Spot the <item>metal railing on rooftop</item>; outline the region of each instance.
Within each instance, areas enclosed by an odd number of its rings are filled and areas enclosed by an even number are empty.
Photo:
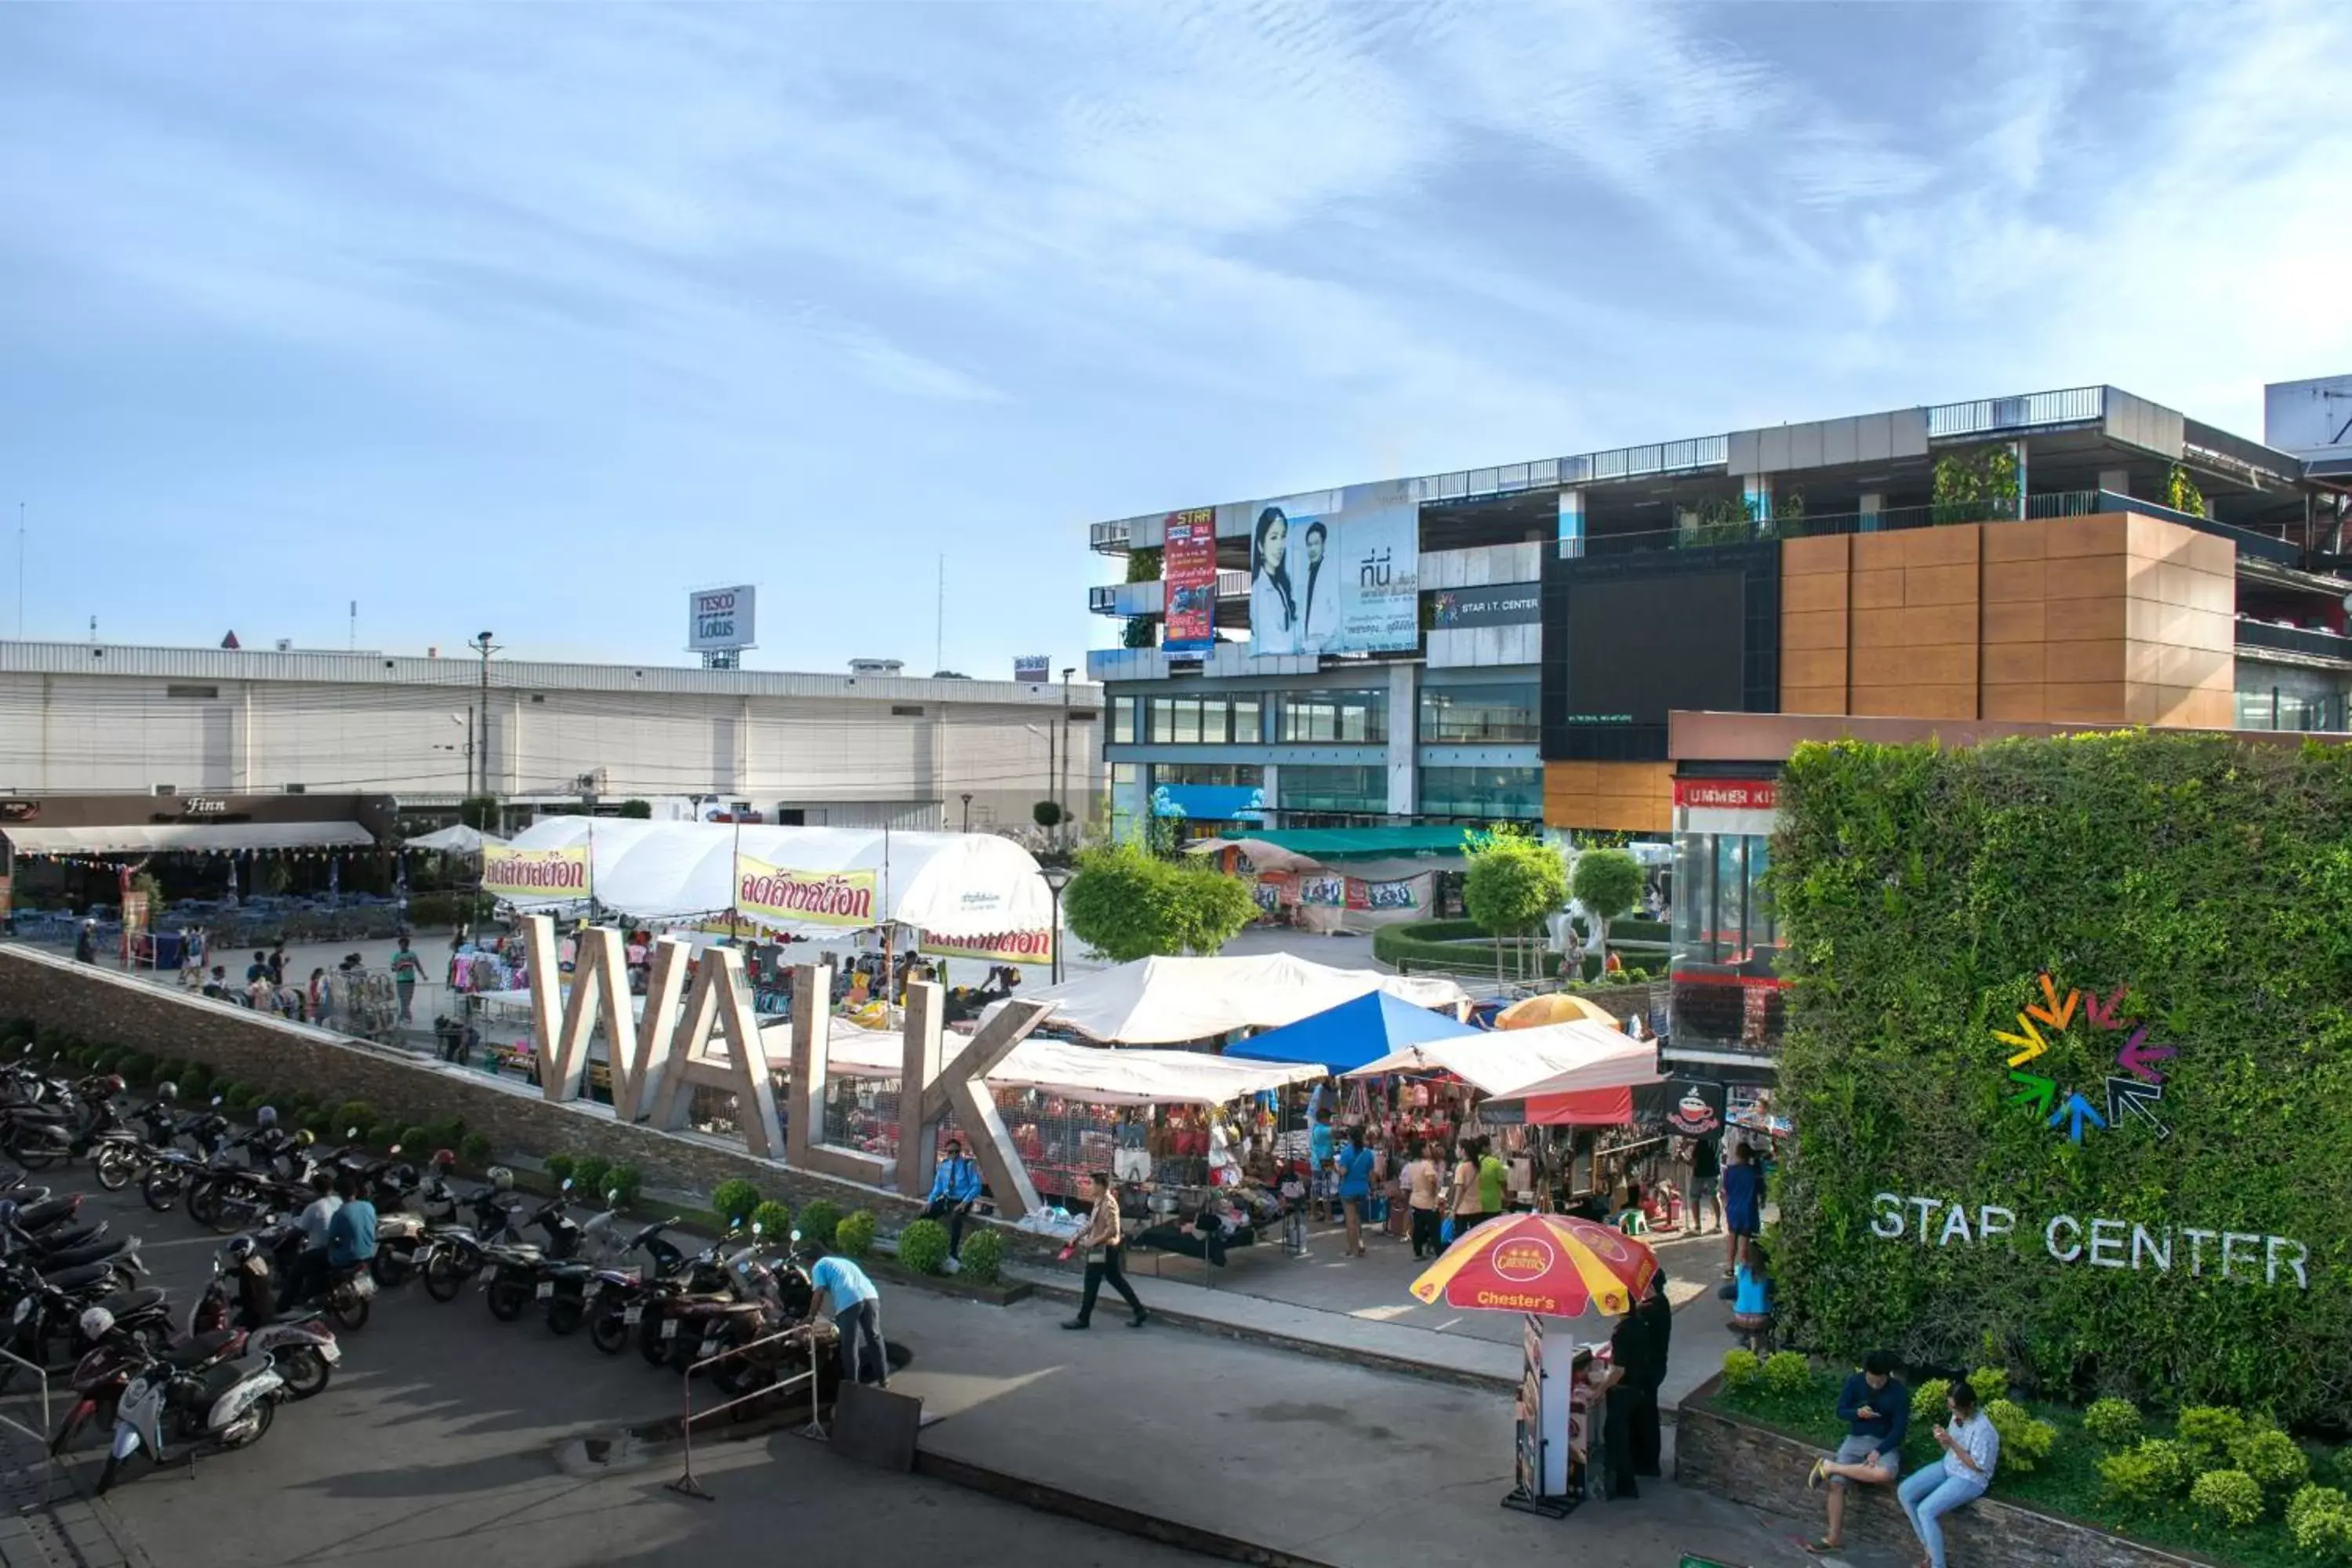
[[[2240,646],[2336,659],[2352,659],[2352,637],[2320,629],[2280,626],[2268,622],[2241,618],[2234,625],[2234,642]]]
[[[2105,386],[2090,386],[1928,406],[1926,411],[1928,437],[1932,439],[2050,426],[2095,422],[2105,418]]]

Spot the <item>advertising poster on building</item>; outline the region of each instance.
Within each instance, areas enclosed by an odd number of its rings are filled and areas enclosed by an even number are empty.
[[[1251,657],[1411,650],[1418,646],[1418,511],[1410,502],[1362,507],[1328,515],[1291,515],[1277,505],[1260,509],[1252,531],[1250,609]]]
[[[1177,651],[1200,651],[1213,647],[1217,574],[1214,509],[1199,509],[1169,514],[1165,521],[1162,569],[1165,616],[1164,648]]]
[[[483,853],[481,889],[501,900],[519,903],[583,901],[590,895],[589,849],[585,847],[547,849],[523,849],[486,845]]]
[[[746,919],[778,927],[813,926],[853,930],[877,925],[877,873],[869,870],[820,871],[777,867],[750,856],[735,857],[736,911]]]

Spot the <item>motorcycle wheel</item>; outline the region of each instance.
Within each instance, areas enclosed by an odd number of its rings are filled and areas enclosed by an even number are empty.
[[[526,1304],[530,1299],[531,1287],[528,1282],[514,1280],[501,1277],[493,1280],[486,1291],[487,1304],[490,1314],[499,1321],[510,1322],[519,1318]]]
[[[551,1300],[547,1313],[547,1323],[550,1331],[560,1336],[568,1336],[579,1330],[584,1315],[584,1304],[579,1298],[561,1296]]]
[[[119,1479],[122,1462],[121,1458],[110,1451],[95,1484],[94,1496],[104,1496]]]
[[[20,1137],[12,1139],[8,1152],[17,1163],[28,1171],[42,1169],[54,1163],[58,1156],[58,1152],[54,1146]]]
[[[257,1401],[247,1414],[254,1423],[252,1429],[243,1436],[232,1442],[224,1442],[220,1446],[224,1452],[256,1446],[268,1433],[273,1424],[277,1400],[269,1398],[264,1398]]]
[[[110,1192],[121,1190],[129,1184],[136,1173],[136,1161],[125,1146],[118,1143],[103,1146],[94,1163],[96,1178],[104,1189]]]
[[[182,1188],[182,1184],[176,1174],[162,1170],[150,1171],[141,1184],[142,1196],[152,1210],[158,1213],[167,1213],[176,1206]]]
[[[94,1416],[94,1408],[86,1402],[79,1402],[68,1415],[50,1446],[49,1452],[52,1458],[61,1458],[68,1452]]]
[[[185,1195],[188,1213],[191,1218],[203,1225],[213,1226],[219,1211],[219,1194],[215,1184],[210,1182],[197,1182],[188,1186]]]
[[[589,1322],[589,1339],[597,1350],[608,1355],[617,1355],[626,1348],[631,1326],[625,1321],[620,1310],[608,1310],[594,1316]]]
[[[372,1260],[371,1271],[378,1285],[386,1289],[394,1289],[405,1282],[415,1269],[411,1260],[388,1248],[380,1248]]]
[[[446,1304],[454,1301],[462,1291],[469,1276],[468,1270],[450,1253],[436,1252],[426,1265],[424,1273],[424,1282],[426,1292],[437,1302]]]
[[[327,1315],[347,1331],[356,1332],[365,1328],[371,1314],[371,1302],[350,1289],[347,1285],[331,1291],[327,1301]]]
[[[244,1211],[250,1206],[242,1200],[233,1203],[216,1193],[208,1206],[208,1212],[203,1220],[216,1235],[230,1235],[247,1227],[242,1222],[247,1217]],[[192,1199],[191,1213],[194,1213]]]
[[[638,1339],[641,1356],[650,1366],[660,1367],[667,1363],[669,1357],[669,1342],[660,1338],[661,1313],[658,1308],[648,1307],[641,1320]]]
[[[325,1391],[331,1377],[331,1367],[316,1350],[307,1348],[289,1352],[274,1364],[285,1384],[288,1398],[292,1401],[305,1400]]]
[[[712,1381],[717,1390],[730,1399],[751,1393],[772,1380],[768,1369],[755,1364],[746,1356],[735,1355],[717,1363],[711,1369]],[[736,1348],[737,1336],[730,1334],[721,1347],[722,1352]]]

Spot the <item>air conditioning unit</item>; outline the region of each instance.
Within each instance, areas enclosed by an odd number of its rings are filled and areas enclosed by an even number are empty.
[[[155,784],[151,786],[152,795],[160,798],[176,795],[176,785],[170,784]]]

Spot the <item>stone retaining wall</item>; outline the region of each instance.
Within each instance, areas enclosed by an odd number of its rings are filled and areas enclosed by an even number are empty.
[[[1807,1539],[1817,1539],[1824,1523],[1823,1499],[1805,1486],[1811,1465],[1825,1452],[1797,1438],[1703,1403],[1720,1384],[1713,1378],[1681,1404],[1675,1429],[1675,1482],[1785,1518]],[[1955,1568],[2027,1568],[2031,1565],[2066,1564],[2073,1568],[2186,1568],[2207,1561],[2143,1545],[2012,1502],[1989,1496],[1943,1517],[1948,1559]],[[1881,1547],[1915,1561],[1920,1550],[1891,1488],[1851,1488],[1843,1531],[1847,1544]]]
[[[334,1035],[331,1032],[166,988],[13,944],[0,944],[0,1018],[27,1017],[39,1026],[163,1058],[200,1062],[232,1080],[334,1100],[356,1100],[415,1123],[455,1113],[501,1152],[593,1154],[638,1167],[648,1184],[706,1194],[723,1181],[740,1176],[793,1207],[821,1197],[843,1209],[871,1208],[888,1224],[913,1216],[921,1206],[878,1189],[788,1168],[709,1138],[616,1122],[609,1107],[584,1101],[552,1104],[535,1087]],[[1048,1250],[1056,1244],[1007,1228],[1007,1243],[1023,1251]]]

